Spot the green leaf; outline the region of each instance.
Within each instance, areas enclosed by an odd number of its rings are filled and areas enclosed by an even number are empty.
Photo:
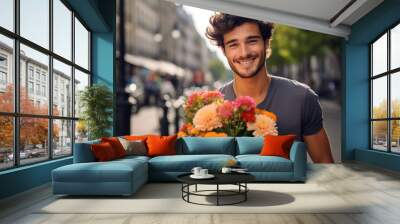
[[[89,139],[96,139],[102,137],[109,136],[107,129],[111,128],[112,122],[112,92],[105,86],[101,84],[97,84],[87,87],[79,93],[80,105],[79,105],[82,109],[82,114],[81,118],[86,122],[89,134]]]

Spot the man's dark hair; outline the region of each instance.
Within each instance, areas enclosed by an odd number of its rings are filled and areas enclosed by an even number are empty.
[[[248,22],[257,24],[264,40],[269,43],[272,37],[273,30],[274,26],[273,23],[265,22],[253,19],[232,15],[219,12],[210,17],[209,21],[210,25],[206,28],[206,34],[207,38],[211,40],[214,44],[220,47],[224,48],[224,35],[232,30],[236,27]]]

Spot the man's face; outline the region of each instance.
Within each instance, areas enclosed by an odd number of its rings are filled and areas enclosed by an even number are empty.
[[[254,23],[244,23],[224,35],[224,53],[227,59],[230,66],[235,73],[242,78],[250,78],[255,76],[264,66],[265,61],[266,57],[266,51],[267,47],[265,42],[262,37],[258,25]]]

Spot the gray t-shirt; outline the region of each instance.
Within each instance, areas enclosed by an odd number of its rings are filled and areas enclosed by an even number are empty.
[[[318,99],[318,95],[308,86],[297,81],[277,76],[271,76],[271,81],[266,98],[262,102],[257,105],[257,108],[264,109],[274,113],[277,115],[277,126],[279,135],[294,134],[296,135],[296,140],[303,141],[303,135],[309,135],[316,134],[323,126],[322,110]],[[236,97],[233,87],[233,81],[230,81],[222,87],[219,91],[224,94],[224,98],[227,100],[234,100]]]

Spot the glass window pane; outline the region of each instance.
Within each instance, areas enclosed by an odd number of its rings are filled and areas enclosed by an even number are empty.
[[[391,30],[391,50],[390,48],[391,54],[391,69],[394,69],[400,67],[400,24]]]
[[[0,170],[3,169],[7,168],[12,167],[14,163],[13,144],[13,118],[10,116],[0,116],[0,166]]]
[[[48,65],[49,57],[46,55],[26,46],[21,43],[20,64],[20,107],[21,113],[30,114],[35,114],[48,115],[48,106],[49,102],[48,91]]]
[[[373,112],[372,118],[387,118],[387,77],[385,76],[373,80],[372,90]]]
[[[391,151],[393,152],[400,153],[400,120],[395,120],[391,121],[391,142],[392,140]]]
[[[53,120],[53,136],[52,134],[53,140],[53,157],[59,157],[69,155],[73,154],[72,153],[72,121],[70,120]]]
[[[400,76],[400,72],[396,73],[391,75],[391,116],[394,117],[400,118]]]
[[[75,143],[80,142],[88,141],[88,131],[86,123],[84,120],[77,120],[79,121],[75,121]]]
[[[14,25],[13,21],[14,15],[14,11],[13,0],[1,0],[0,3],[0,26],[7,29],[11,31],[14,31]]]
[[[372,60],[373,74],[374,76],[378,74],[380,74],[387,71],[387,34],[385,34],[376,41],[372,46],[373,50],[372,55],[373,53]]]
[[[49,0],[34,0],[36,1],[28,0],[20,0],[20,32],[22,36],[31,41],[47,49],[49,45]]]
[[[0,112],[14,112],[14,90],[13,55],[13,40],[2,35],[0,35]]]
[[[373,149],[384,151],[387,151],[387,121],[373,121],[372,124],[372,133]]]
[[[81,113],[81,107],[79,106],[80,102],[80,96],[81,92],[85,89],[85,87],[89,86],[89,75],[80,71],[81,70],[75,69],[75,117],[79,117]]]
[[[20,164],[25,164],[32,163],[48,159],[49,158],[48,147],[48,119],[40,118],[21,117],[20,120]]]
[[[75,17],[75,63],[86,69],[89,69],[89,33],[79,20]]]
[[[54,16],[53,23],[53,51],[58,54],[70,60],[71,60],[71,51],[72,45],[71,41],[72,35],[72,23],[71,25],[72,12],[59,0],[53,0],[53,18]]]
[[[72,74],[71,76],[72,70],[71,66],[65,64],[55,59],[53,61],[53,92],[52,90],[53,98],[53,115],[67,117],[72,117]]]

